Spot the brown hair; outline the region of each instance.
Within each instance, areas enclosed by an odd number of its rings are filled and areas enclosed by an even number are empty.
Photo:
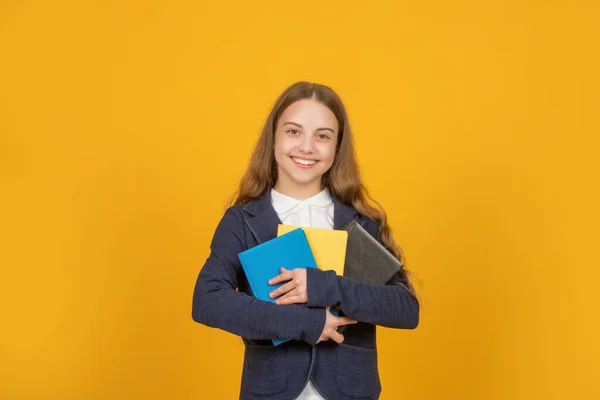
[[[350,126],[345,108],[339,96],[330,88],[324,85],[306,82],[297,82],[286,89],[279,97],[275,103],[266,121],[260,137],[251,157],[248,168],[241,179],[238,190],[232,197],[229,204],[244,204],[251,200],[262,197],[277,181],[277,168],[274,151],[276,124],[284,110],[294,102],[304,99],[313,98],[328,107],[336,117],[339,127],[338,139],[336,152],[332,166],[323,176],[322,186],[326,188],[342,202],[355,208],[359,214],[375,220],[379,225],[379,234],[384,245],[396,258],[405,264],[405,257],[402,250],[394,240],[391,229],[387,221],[387,215],[379,203],[372,198],[362,181],[357,163]],[[406,275],[403,280],[407,287],[414,293],[414,287]],[[404,267],[405,274],[411,275]]]

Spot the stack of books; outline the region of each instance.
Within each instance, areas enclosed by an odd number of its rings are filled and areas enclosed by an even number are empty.
[[[357,222],[352,220],[341,230],[337,230],[279,225],[277,237],[238,254],[239,259],[254,295],[261,300],[272,302],[276,300],[269,297],[269,293],[285,283],[270,285],[267,281],[280,274],[281,267],[291,270],[298,268],[319,268],[323,270],[334,270],[338,275],[366,283],[386,284],[404,265],[390,253]],[[291,339],[273,339],[274,345],[278,345]],[[332,307],[331,312],[335,315],[339,315]]]

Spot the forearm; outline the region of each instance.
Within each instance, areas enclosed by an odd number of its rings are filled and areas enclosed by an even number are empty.
[[[222,329],[249,339],[278,339],[291,338],[304,341],[310,344],[315,344],[319,338],[325,324],[326,314],[322,308],[310,308],[305,305],[282,306],[258,299],[245,293],[236,291],[230,280],[222,273],[223,269],[219,264],[219,259],[211,255],[199,276],[194,292],[192,310],[192,316],[195,321],[209,326]]]
[[[344,277],[337,276],[334,271],[323,271],[316,269],[307,269],[307,289],[308,307],[324,307],[337,305],[344,314],[359,321],[394,328],[414,329],[418,325],[420,308],[418,301],[410,291],[395,278],[393,284],[383,285],[369,284],[352,280]]]

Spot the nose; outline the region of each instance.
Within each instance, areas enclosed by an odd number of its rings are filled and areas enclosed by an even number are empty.
[[[300,151],[308,154],[312,154],[314,151],[314,144],[312,135],[303,135],[302,141],[299,148]]]

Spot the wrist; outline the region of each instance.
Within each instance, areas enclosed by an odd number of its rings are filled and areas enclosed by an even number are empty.
[[[307,306],[312,307],[326,307],[334,305],[336,303],[335,296],[335,281],[337,278],[335,271],[323,271],[317,268],[307,268]]]

